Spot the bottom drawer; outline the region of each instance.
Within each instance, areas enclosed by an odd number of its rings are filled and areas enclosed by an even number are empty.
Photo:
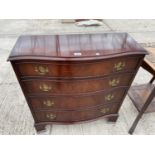
[[[64,122],[68,123],[72,122],[88,120],[97,118],[98,117],[111,114],[116,114],[117,112],[119,103],[115,104],[109,105],[100,106],[102,107],[97,107],[93,109],[80,110],[75,111],[71,110],[73,111],[35,111],[35,114],[37,118],[38,122]]]

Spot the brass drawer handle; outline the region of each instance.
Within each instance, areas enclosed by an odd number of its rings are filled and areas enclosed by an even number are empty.
[[[103,108],[102,110],[101,108],[101,113],[105,114],[111,110],[108,108]]]
[[[125,66],[125,62],[119,62],[115,64],[114,63],[114,68],[117,72],[118,71],[122,70]]]
[[[49,72],[48,67],[44,67],[40,65],[41,66],[36,66],[35,69],[35,71],[41,75],[45,75]]]
[[[114,95],[113,94],[109,94],[105,96],[105,100],[107,101],[111,101],[114,97]]]
[[[53,106],[54,104],[54,102],[49,100],[45,100],[47,101],[43,101],[43,104],[49,107]]]
[[[109,81],[109,85],[113,87],[113,86],[117,86],[119,83],[120,82],[119,79],[114,79]]]
[[[46,118],[51,119],[52,120],[56,118],[56,115],[51,113],[50,114],[46,114]]]
[[[52,88],[53,87],[46,85],[48,84],[43,83],[43,84],[39,86],[40,90],[45,91],[46,91],[46,92],[51,90]]]

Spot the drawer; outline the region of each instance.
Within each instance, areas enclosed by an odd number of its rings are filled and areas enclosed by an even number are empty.
[[[131,71],[135,70],[139,62],[139,58],[137,57],[122,57],[118,58],[113,58],[105,60],[85,62],[69,62],[71,63],[63,62],[56,62],[58,63],[42,61],[38,62],[37,61],[31,62],[20,62],[16,63],[16,67],[18,68],[19,75],[23,77],[26,76],[33,76],[50,77],[69,78],[82,77],[94,77],[106,75],[112,73],[114,73],[123,71]]]
[[[79,95],[69,96],[71,95],[63,96],[64,95],[45,97],[31,97],[29,98],[29,102],[35,110],[40,109],[53,109],[70,110],[74,110],[78,109],[89,108],[101,105],[108,103],[108,104],[112,102],[121,102],[121,101],[124,96],[126,89],[127,88],[115,88],[115,89],[108,91],[104,92],[104,91],[96,93],[91,93],[87,95]]]
[[[22,80],[22,83],[27,94],[35,94],[40,93],[49,95],[56,94],[69,94],[86,93],[104,90],[105,89],[112,88],[120,86],[128,86],[133,76],[133,74],[129,74],[120,74],[107,77],[103,78],[88,79],[76,80],[75,79],[71,80],[48,80],[36,79],[32,79]]]
[[[115,105],[105,105],[101,107],[99,107],[95,109],[84,110],[70,111],[35,111],[36,119],[37,117],[38,122],[64,122],[68,123],[72,122],[81,121],[92,119],[94,119],[98,117],[112,114],[116,114],[118,109],[117,106],[118,108],[117,104],[113,104]]]
[[[36,79],[32,79],[22,80],[22,84],[23,84],[27,94],[34,94],[41,93],[50,95],[51,94],[69,94],[86,93],[104,90],[104,89],[108,89],[121,86],[128,86],[133,76],[134,75],[130,73],[126,74],[121,74],[110,76],[105,78],[101,78],[76,80],[50,80]]]

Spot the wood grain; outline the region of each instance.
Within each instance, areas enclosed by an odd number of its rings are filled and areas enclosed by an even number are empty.
[[[55,110],[74,110],[90,108],[105,104],[109,104],[113,102],[121,102],[122,97],[124,94],[126,90],[126,87],[121,87],[119,88],[115,88],[111,90],[107,91],[103,91],[96,93],[90,93],[86,95],[77,95],[71,96],[73,95],[62,96],[62,94],[60,98],[60,96],[38,96],[33,96],[29,97],[29,101],[32,105],[33,109],[38,110],[43,110],[41,109],[48,110],[48,109]]]
[[[125,74],[118,74],[102,78],[95,79],[91,79],[91,78],[86,80],[82,79],[76,80],[58,80],[40,79],[28,79],[22,80],[22,84],[25,88],[26,93],[29,95],[39,95],[43,94],[52,95],[65,95],[69,94],[73,95],[85,93],[87,94],[92,92],[96,92],[104,90],[122,86],[128,86],[131,81],[134,74],[132,73],[127,73]],[[47,91],[46,89],[47,86]],[[45,90],[44,88],[45,86]]]
[[[26,61],[28,62],[21,61],[23,62],[17,61],[15,64],[18,69],[19,73],[21,77],[25,78],[28,76],[37,77],[41,77],[70,78],[77,78],[81,77],[82,78],[91,77],[95,77],[104,76],[110,74],[121,72],[130,72],[135,70],[137,65],[138,65],[139,61],[142,58],[139,56],[127,56],[129,57],[125,57],[113,58],[104,60],[96,61],[90,61],[80,62],[82,61],[76,62],[59,62],[35,61]],[[42,67],[46,69],[47,68],[48,70],[49,71],[44,74],[41,74],[35,71],[36,67],[37,69],[38,67]],[[120,63],[124,65],[120,68],[116,68]]]
[[[96,119],[102,116],[107,117],[108,121],[116,121],[118,117],[118,113],[126,94],[138,70],[144,56],[147,52],[141,47],[126,33],[107,33],[103,34],[79,34],[57,35],[25,36],[21,36],[18,40],[11,53],[8,60],[10,60],[28,104],[35,122],[35,127],[37,131],[43,130],[46,125],[53,123],[71,123]],[[43,103],[43,99],[46,99],[46,104],[55,104],[54,108],[46,108],[41,105]],[[108,99],[110,98],[111,102],[105,101],[105,94],[107,95],[111,91],[115,89]],[[117,95],[112,101],[111,95]],[[49,103],[48,99],[53,99]],[[124,87],[124,91],[120,89]]]
[[[144,49],[136,43],[132,37],[131,37],[126,33],[105,33],[101,34],[79,34],[57,35],[42,35],[34,36],[36,35],[28,36],[20,36],[9,57],[8,60],[15,60],[28,59],[26,58],[33,59],[39,59],[43,57],[47,59],[48,60],[65,60],[63,61],[70,60],[83,60],[94,59],[94,60],[98,59],[102,59],[107,57],[111,57],[115,55],[128,54],[133,55],[131,54],[136,54],[136,53],[140,55],[146,54],[146,50]]]

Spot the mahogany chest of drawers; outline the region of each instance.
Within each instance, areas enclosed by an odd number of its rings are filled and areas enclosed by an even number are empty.
[[[24,36],[20,36],[11,53],[8,59],[10,61],[15,72],[32,114],[35,122],[35,127],[37,131],[43,130],[47,124],[58,123],[73,123],[95,119],[102,116],[106,117],[110,121],[116,121],[118,117],[118,112],[133,80],[146,53],[146,51],[141,47],[126,33],[104,33],[102,34],[79,34],[57,35]]]

